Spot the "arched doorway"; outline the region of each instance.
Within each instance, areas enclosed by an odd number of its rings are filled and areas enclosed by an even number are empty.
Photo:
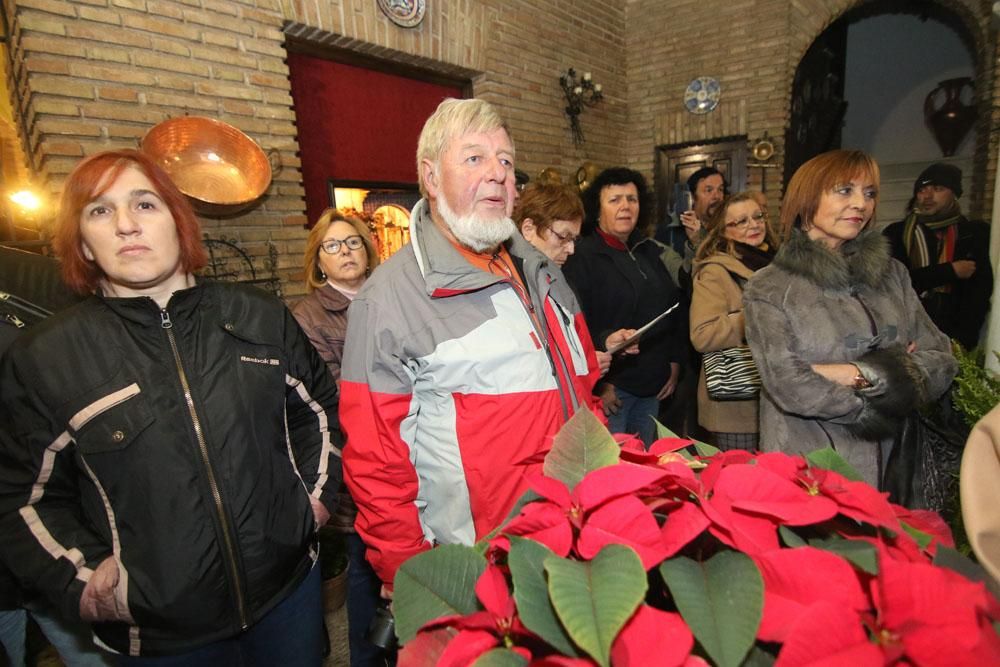
[[[900,216],[911,193],[914,178],[929,162],[953,161],[966,172],[966,190],[973,209],[982,198],[984,183],[973,183],[988,160],[986,141],[977,141],[988,134],[989,118],[982,117],[951,156],[945,156],[924,122],[924,99],[942,80],[966,76],[981,85],[979,109],[992,98],[992,82],[979,75],[983,64],[977,61],[976,43],[979,26],[956,2],[873,0],[847,10],[817,35],[796,68],[790,99],[790,117],[785,139],[785,182],[802,162],[832,147],[857,148],[871,152],[884,168],[880,219],[886,223]],[[971,97],[967,86],[964,96]]]

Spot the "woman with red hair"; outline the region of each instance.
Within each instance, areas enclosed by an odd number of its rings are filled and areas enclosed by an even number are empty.
[[[880,487],[889,452],[906,416],[927,400],[939,397],[950,385],[957,369],[947,338],[934,325],[921,306],[904,266],[890,257],[888,242],[874,226],[880,177],[878,165],[870,155],[858,150],[835,150],[818,155],[802,165],[790,179],[781,208],[780,225],[782,244],[771,263],[753,274],[743,295],[746,337],[761,377],[760,450],[798,454],[832,446],[869,484]]]
[[[321,360],[281,301],[247,286],[205,282],[194,273],[206,263],[196,219],[186,199],[158,166],[140,152],[125,150],[100,153],[82,161],[66,181],[55,239],[67,284],[90,297],[20,337],[0,364],[4,395],[0,415],[0,528],[4,535],[1,554],[23,583],[42,591],[69,615],[92,623],[100,643],[121,654],[121,664],[246,665],[319,665],[324,641],[314,530],[330,516],[341,475],[336,388]]]

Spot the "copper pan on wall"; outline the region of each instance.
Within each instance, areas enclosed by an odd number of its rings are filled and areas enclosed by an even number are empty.
[[[197,116],[184,116],[166,120],[152,127],[141,140],[140,149],[155,160],[168,174],[181,192],[188,196],[197,212],[209,216],[225,216],[240,212],[261,197],[270,185],[272,174],[272,166],[268,156],[255,141],[233,126],[215,119]]]

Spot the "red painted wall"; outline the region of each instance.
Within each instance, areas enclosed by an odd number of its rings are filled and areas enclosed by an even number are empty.
[[[308,219],[313,223],[329,204],[328,179],[417,183],[415,156],[418,137],[424,122],[445,97],[462,97],[462,88],[439,85],[290,52],[288,58],[292,94],[296,116]]]

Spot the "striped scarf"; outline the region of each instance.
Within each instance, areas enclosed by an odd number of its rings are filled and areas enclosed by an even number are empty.
[[[956,201],[951,207],[934,215],[921,215],[916,211],[911,212],[904,222],[903,241],[909,260],[910,268],[923,268],[932,264],[951,262],[953,257],[956,230],[954,226],[963,216]],[[945,230],[944,234],[939,235],[940,243],[935,238],[936,256],[932,259],[930,255],[930,234]]]

